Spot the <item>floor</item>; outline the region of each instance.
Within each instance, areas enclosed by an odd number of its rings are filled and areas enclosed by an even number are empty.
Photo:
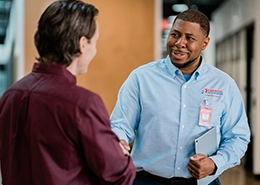
[[[224,172],[219,178],[221,182],[222,185],[260,185],[260,179],[256,179],[251,173],[244,171],[246,170],[242,167],[244,166],[236,166]]]

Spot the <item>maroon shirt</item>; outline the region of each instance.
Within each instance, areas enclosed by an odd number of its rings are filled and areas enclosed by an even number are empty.
[[[0,142],[1,166],[3,185],[106,185],[110,184],[117,185],[131,185],[135,176],[135,168],[130,157],[126,155],[124,155],[119,145],[119,141],[115,134],[111,131],[109,116],[101,98],[97,95],[83,88],[76,86],[76,77],[69,72],[64,66],[35,63],[32,72],[16,83],[9,88],[2,97],[0,101]]]

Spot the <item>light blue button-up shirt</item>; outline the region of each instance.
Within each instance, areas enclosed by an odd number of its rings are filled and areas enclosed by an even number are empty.
[[[234,80],[225,73],[214,67],[205,63],[203,58],[200,66],[193,74],[190,79],[186,81],[181,71],[172,64],[170,58],[166,58],[144,65],[134,70],[129,76],[120,89],[117,102],[111,116],[112,129],[120,139],[124,139],[130,143],[134,141],[133,147],[131,153],[137,171],[144,170],[156,175],[168,178],[173,177],[191,177],[188,168],[189,158],[195,154],[194,147],[194,140],[208,130],[214,125],[217,129],[217,135],[219,146],[217,153],[210,157],[215,163],[217,167],[216,175],[220,175],[225,170],[236,165],[240,164],[240,160],[246,151],[250,136],[250,131],[242,97],[238,88]],[[199,125],[200,111],[200,106],[206,106],[206,103],[212,110],[210,126],[203,126]]]

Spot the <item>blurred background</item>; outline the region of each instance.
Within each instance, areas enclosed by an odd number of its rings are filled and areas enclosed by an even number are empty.
[[[221,69],[234,78],[243,96],[252,134],[251,142],[241,165],[230,170],[221,175],[222,184],[237,185],[249,185],[260,184],[260,131],[260,106],[258,102],[260,97],[260,79],[260,73],[256,73],[260,65],[260,41],[258,35],[260,35],[260,0],[255,0],[108,0],[83,0],[94,5],[100,10],[98,18],[100,26],[100,36],[97,47],[98,53],[90,65],[88,73],[77,77],[77,84],[100,94],[110,114],[116,101],[119,88],[132,70],[141,65],[166,56],[165,46],[168,32],[175,17],[179,12],[188,9],[198,9],[209,17],[211,24],[210,43],[203,54],[207,62]],[[0,97],[10,85],[30,72],[37,56],[37,52],[35,48],[33,39],[39,17],[45,9],[54,0],[0,0]]]

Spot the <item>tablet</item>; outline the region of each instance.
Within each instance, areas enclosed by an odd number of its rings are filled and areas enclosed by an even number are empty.
[[[207,156],[210,156],[215,153],[218,147],[217,140],[217,138],[216,127],[212,127],[212,128],[202,135],[196,139],[195,140],[195,153],[198,154],[203,154]]]
[[[205,133],[203,134],[195,140],[195,153],[198,154],[203,154],[207,156],[211,156],[212,155],[216,152],[218,147],[217,138],[216,127],[213,127]],[[207,185],[219,176],[213,175],[209,175],[211,176],[208,176],[199,180],[197,180],[197,185]]]

